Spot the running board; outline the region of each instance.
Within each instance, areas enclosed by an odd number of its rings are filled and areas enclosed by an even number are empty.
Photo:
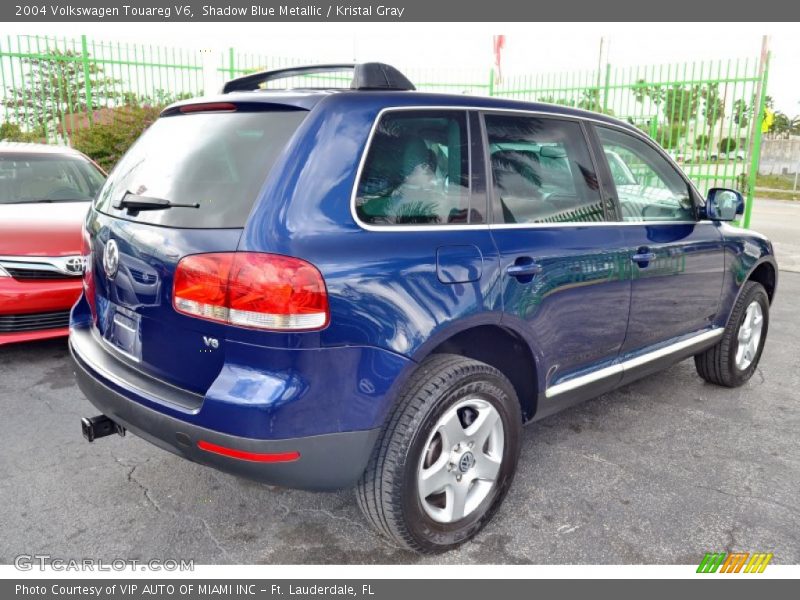
[[[626,372],[681,352],[693,347],[702,345],[720,338],[724,332],[724,328],[716,328],[692,337],[627,360],[621,363],[602,368],[587,374],[576,377],[547,388],[545,394],[548,399],[559,395]]]

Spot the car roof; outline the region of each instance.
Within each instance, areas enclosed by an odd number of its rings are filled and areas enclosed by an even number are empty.
[[[82,153],[70,147],[37,143],[14,142],[0,141],[0,154],[36,154],[59,155],[66,155],[86,158]]]
[[[484,110],[514,110],[593,120],[619,126],[641,134],[640,129],[631,124],[604,114],[562,105],[514,100],[504,98],[462,94],[448,94],[413,91],[385,91],[334,89],[289,89],[287,90],[264,90],[240,91],[180,101],[171,105],[165,110],[186,105],[206,102],[257,103],[273,104],[311,110],[324,99],[332,97],[345,101],[357,99],[360,105],[369,104],[380,110],[396,107],[408,107],[415,106],[444,108],[448,107]]]

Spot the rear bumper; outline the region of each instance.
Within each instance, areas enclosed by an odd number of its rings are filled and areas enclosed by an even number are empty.
[[[366,466],[380,429],[345,432],[276,440],[266,440],[235,436],[195,425],[167,415],[130,399],[102,383],[70,344],[78,386],[87,398],[99,411],[138,436],[162,448],[189,460],[240,476],[270,484],[309,490],[329,490],[350,487],[356,483]],[[201,441],[223,447],[261,455],[272,454],[299,453],[299,458],[289,462],[268,463],[228,457],[201,449],[197,446]]]

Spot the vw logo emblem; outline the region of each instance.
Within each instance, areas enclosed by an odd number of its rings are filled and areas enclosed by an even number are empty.
[[[463,473],[467,472],[471,468],[475,465],[475,459],[474,455],[470,452],[465,452],[461,457],[459,463],[459,470]]]
[[[82,257],[70,257],[65,263],[65,268],[67,272],[78,275],[82,274],[84,269],[84,261]]]
[[[103,257],[103,266],[107,276],[112,279],[117,274],[119,263],[119,250],[116,242],[112,239],[107,242]]]

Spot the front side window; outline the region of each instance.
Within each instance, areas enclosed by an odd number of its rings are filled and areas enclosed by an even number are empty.
[[[598,181],[591,160],[583,131],[577,122],[557,119],[489,114],[485,116],[493,183],[494,204],[499,207],[498,220],[504,223],[549,223],[603,221],[604,215]]]
[[[644,141],[634,136],[614,129],[598,126],[596,128],[612,175],[624,221],[691,221],[695,219],[691,194],[688,184],[660,153]]]
[[[439,225],[480,223],[484,218],[477,209],[470,209],[469,160],[469,139],[465,113],[461,111],[398,111],[389,113],[382,117],[373,135],[358,185],[356,199],[356,213],[362,222],[372,225]]]

